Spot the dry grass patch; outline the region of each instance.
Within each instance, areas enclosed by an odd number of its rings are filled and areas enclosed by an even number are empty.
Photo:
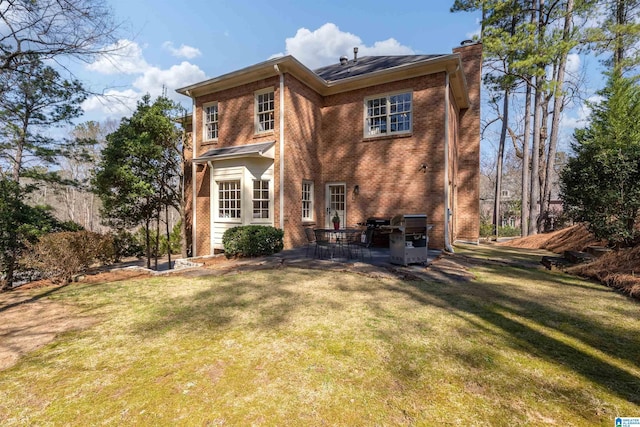
[[[0,423],[4,425],[93,424],[144,425],[410,425],[456,424],[495,425],[557,424],[562,425],[610,425],[616,415],[640,413],[639,317],[637,304],[590,282],[547,272],[479,263],[474,269],[475,280],[446,283],[373,278],[347,273],[311,271],[290,268],[250,272],[230,276],[192,279],[169,277],[96,285],[71,285],[50,296],[51,300],[71,305],[102,321],[88,329],[68,334],[22,359],[16,366],[0,373]]]

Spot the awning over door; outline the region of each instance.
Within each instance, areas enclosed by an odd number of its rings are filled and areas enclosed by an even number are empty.
[[[259,143],[236,146],[224,147],[210,150],[193,160],[194,163],[204,163],[212,161],[240,158],[253,157],[258,157],[274,159],[274,149],[275,141],[271,141],[269,142]]]

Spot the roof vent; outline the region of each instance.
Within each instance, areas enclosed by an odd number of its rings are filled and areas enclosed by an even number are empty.
[[[354,63],[358,62],[357,61],[358,47],[354,47],[353,49],[354,55]]]
[[[466,46],[471,45],[476,43],[472,40],[468,39],[467,40],[463,40],[460,44],[462,46]]]
[[[341,65],[346,65],[348,62],[348,57],[346,56],[341,56],[339,59]]]

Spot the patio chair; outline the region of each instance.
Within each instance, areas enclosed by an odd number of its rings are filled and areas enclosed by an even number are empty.
[[[350,251],[352,248],[357,255],[359,253],[360,260],[364,260],[364,251],[367,250],[369,251],[369,259],[372,259],[372,255],[370,247],[372,243],[374,228],[369,228],[364,231],[360,233],[356,233],[352,235],[349,244]]]
[[[333,258],[333,244],[330,238],[330,234],[323,230],[314,230],[315,241],[316,245],[316,250],[314,254],[318,254],[318,258],[322,258],[323,250],[327,250],[331,258]]]
[[[305,227],[304,229],[307,240],[307,242],[305,256],[308,257],[308,253],[311,246],[314,246],[314,256],[318,248],[317,247],[316,240],[314,230],[308,227]]]

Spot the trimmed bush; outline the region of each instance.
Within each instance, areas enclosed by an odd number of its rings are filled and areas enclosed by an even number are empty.
[[[115,253],[112,236],[85,231],[76,232],[63,232],[53,233],[42,236],[36,244],[32,246],[22,262],[27,267],[41,272],[46,277],[61,282],[68,282],[76,274],[83,272],[96,262],[107,263],[113,261]]]
[[[270,255],[278,252],[283,249],[283,239],[284,231],[270,226],[249,225],[234,227],[225,231],[222,239],[226,258],[237,256],[242,257],[250,257]]]

